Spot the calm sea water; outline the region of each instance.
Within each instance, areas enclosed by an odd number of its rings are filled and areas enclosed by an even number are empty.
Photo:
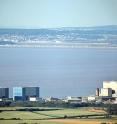
[[[95,94],[95,88],[100,87],[98,88],[102,87],[102,82],[105,80],[117,80],[117,49],[100,49],[90,48],[92,49],[80,48],[76,49],[72,48],[0,48],[0,86],[6,87],[21,86],[40,86],[40,94],[42,97],[49,96],[54,96],[59,97],[71,95],[69,96],[86,96],[91,94]]]

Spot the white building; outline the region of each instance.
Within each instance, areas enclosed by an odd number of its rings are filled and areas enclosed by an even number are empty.
[[[88,101],[95,101],[96,99],[96,97],[94,96],[88,96]]]
[[[75,103],[81,103],[82,101],[81,97],[77,97],[67,96],[64,101],[66,102]]]
[[[84,97],[82,97],[82,101],[83,103],[87,103],[88,101],[88,97],[86,96]]]
[[[35,97],[29,97],[29,101],[37,101],[37,98]]]
[[[112,90],[112,97],[117,97],[117,81],[104,81],[103,84],[103,88],[111,88]]]
[[[101,88],[101,92],[100,96],[111,97],[112,97],[112,89],[110,88]]]
[[[49,97],[44,100],[47,102],[53,102],[61,100],[59,98]]]

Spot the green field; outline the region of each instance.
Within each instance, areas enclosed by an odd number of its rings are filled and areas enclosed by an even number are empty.
[[[102,114],[107,114],[103,111],[98,111],[96,110],[95,112],[93,108],[81,108],[73,109],[69,109],[49,110],[49,109],[45,111],[15,111],[15,110],[20,108],[15,107],[1,107],[0,110],[3,110],[0,113],[0,124],[61,124],[59,123],[64,124],[61,122],[53,122],[53,121],[51,122],[52,119],[60,118],[64,119],[65,116],[69,117],[73,117],[83,115],[83,118],[85,118],[85,115],[93,115],[97,114],[101,115]],[[99,117],[97,119],[101,118],[103,117]],[[93,119],[96,117],[91,118]],[[104,116],[103,119],[101,120],[104,120]],[[77,118],[77,117],[75,118],[76,120]],[[74,119],[74,118],[70,118],[73,119]],[[90,117],[89,119],[91,119]]]

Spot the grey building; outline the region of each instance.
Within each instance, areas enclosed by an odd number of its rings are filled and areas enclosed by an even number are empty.
[[[0,98],[9,98],[9,88],[0,88]]]
[[[39,98],[39,87],[23,87],[22,91],[23,99],[25,100],[29,100],[31,98],[29,97]]]

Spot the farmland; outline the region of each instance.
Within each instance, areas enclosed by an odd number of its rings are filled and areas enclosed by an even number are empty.
[[[95,124],[99,124],[107,122],[110,124],[115,124],[117,121],[116,116],[108,119],[106,118],[106,114],[107,114],[104,110],[92,108],[91,107],[87,108],[66,109],[65,107],[65,109],[47,108],[38,108],[32,107],[34,108],[12,107],[1,107],[0,110],[0,124],[87,124],[91,123],[90,124],[95,122]]]

